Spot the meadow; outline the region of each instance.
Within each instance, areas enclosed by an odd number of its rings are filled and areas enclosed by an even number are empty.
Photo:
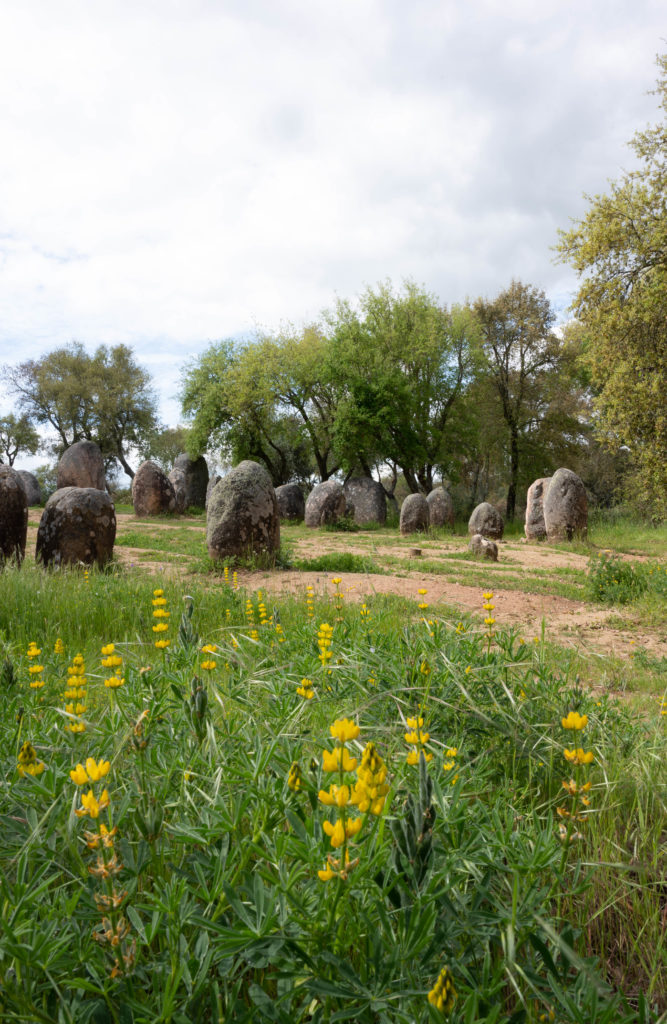
[[[460,535],[424,537],[419,560],[393,531],[306,535],[301,527],[286,527],[278,570],[259,564],[213,567],[203,551],[201,516],[154,523],[120,517],[116,563],[106,571],[43,572],[32,563],[0,573],[0,730],[3,765],[0,806],[0,1017],[3,1021],[86,1022],[406,1022],[655,1022],[667,1020],[667,817],[667,661],[662,654],[667,588],[665,532],[601,522],[590,546],[529,569],[511,536],[497,566],[471,562]],[[580,636],[520,621],[532,601],[586,608],[621,645],[593,648]],[[625,632],[645,640],[629,650]]]

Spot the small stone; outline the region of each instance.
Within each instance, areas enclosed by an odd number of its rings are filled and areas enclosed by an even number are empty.
[[[497,563],[498,559],[498,548],[495,542],[486,538],[482,535],[478,533],[473,535],[469,542],[468,548],[475,556],[491,560]]]

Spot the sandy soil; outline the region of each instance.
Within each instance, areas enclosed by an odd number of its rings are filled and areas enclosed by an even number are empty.
[[[488,588],[494,592],[495,616],[499,624],[516,627],[529,639],[540,635],[544,624],[546,639],[591,652],[610,653],[631,657],[635,646],[645,647],[653,657],[667,656],[667,638],[638,626],[635,630],[614,628],[613,618],[619,614],[618,609],[596,607],[584,602],[546,594],[533,594],[503,587],[503,569],[512,568],[513,583],[519,574],[539,570],[585,569],[588,561],[586,555],[513,541],[501,542],[499,564],[488,563]],[[416,612],[418,587],[427,587],[429,605],[445,605],[454,620],[459,610],[482,615],[482,589],[443,579],[443,576],[418,571],[419,559],[413,558],[399,575],[343,573],[341,587],[348,601],[358,602],[375,594],[391,594],[414,600]],[[408,559],[410,546],[420,546],[425,560],[449,562],[450,567],[471,565],[451,558],[465,549],[465,538],[388,543],[386,535],[317,533],[312,536],[297,538],[294,551],[296,557],[305,558],[340,551],[368,554],[376,563],[387,557]],[[306,585],[312,583],[317,593],[331,595],[334,589],[330,581],[334,574],[277,570],[270,572],[239,572],[239,583],[250,590],[262,589],[269,593],[304,594]],[[161,562],[159,558],[147,560],[143,549],[116,546],[115,555],[123,564],[132,565],[152,574],[187,576],[189,560]],[[139,527],[152,532],[173,528],[167,523],[138,524],[133,514],[119,513],[118,533]],[[185,519],[176,524],[204,534],[204,524]],[[29,528],[28,549],[34,551],[37,523]]]

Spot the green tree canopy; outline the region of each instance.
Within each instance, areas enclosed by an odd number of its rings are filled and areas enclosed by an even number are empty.
[[[473,306],[481,329],[488,377],[498,397],[505,428],[507,459],[507,517],[513,520],[522,465],[531,454],[533,466],[540,466],[540,475],[552,467],[546,453],[548,447],[567,452],[567,445],[561,443],[571,437],[574,443],[581,429],[578,414],[578,404],[571,399],[573,362],[566,347],[553,330],[555,316],[544,293],[537,288],[515,281],[492,301],[480,299]]]
[[[667,517],[667,54],[659,57],[658,94],[663,121],[635,135],[630,144],[639,160],[639,166],[611,184],[607,194],[588,197],[589,212],[568,231],[561,232],[559,250],[562,260],[571,263],[582,279],[572,308],[581,326],[583,353],[590,369],[600,434],[615,451],[623,444],[630,449],[637,472],[633,491],[658,520]]]
[[[398,294],[389,283],[365,290],[356,305],[340,300],[328,318],[331,334],[328,376],[337,382],[338,400],[334,425],[334,450],[343,467],[350,472],[358,468],[369,474],[372,466],[385,461],[398,465],[411,492],[432,490],[436,472],[450,471],[461,443],[460,399],[473,374],[478,331],[470,310],[464,307],[445,308],[433,296],[409,281]]]
[[[0,463],[5,457],[10,467],[14,464],[16,457],[23,452],[28,454],[35,455],[41,446],[41,438],[26,415],[17,417],[12,414],[0,417]]]
[[[106,459],[117,460],[131,478],[135,473],[127,461],[130,448],[139,444],[157,426],[156,403],[149,374],[135,362],[132,351],[127,345],[101,346],[90,356],[80,343],[74,342],[69,345],[55,350],[39,359],[3,368],[9,389],[18,399],[19,406],[33,422],[52,427],[55,433],[54,452],[59,453],[74,443],[83,439],[96,441]]]

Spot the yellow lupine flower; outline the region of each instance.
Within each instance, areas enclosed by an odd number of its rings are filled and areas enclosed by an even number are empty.
[[[82,806],[74,811],[80,817],[87,815],[93,818],[98,818],[100,811],[108,806],[110,801],[108,791],[104,789],[98,801],[91,788],[87,793],[82,793],[81,798]]]
[[[594,756],[593,752],[585,752],[582,748],[578,748],[571,750],[564,748],[564,755],[567,761],[576,765],[584,765],[592,763],[594,760]]]
[[[350,719],[338,719],[330,727],[330,734],[342,744],[355,739],[359,736],[360,731],[360,727]]]
[[[91,757],[86,759],[85,769],[91,782],[95,782],[107,775],[110,769],[110,762],[108,761],[101,760],[97,762]]]
[[[357,767],[357,759],[351,757],[346,748],[340,747],[336,747],[333,751],[323,750],[322,755],[323,765],[323,770],[327,772],[335,772],[341,769],[346,772],[354,771]]]
[[[452,975],[448,967],[442,969],[433,989],[428,994],[428,1002],[438,1010],[444,1014],[449,1014],[453,1008],[457,997],[456,991],[454,987]]]
[[[331,785],[328,791],[321,789],[318,794],[318,798],[320,802],[328,806],[337,806],[339,809],[345,807],[350,801],[351,794],[349,786],[345,785],[340,786],[336,785]]]
[[[567,716],[561,719],[562,727],[568,730],[581,730],[585,728],[588,722],[588,715],[581,715],[575,711],[570,711]]]

